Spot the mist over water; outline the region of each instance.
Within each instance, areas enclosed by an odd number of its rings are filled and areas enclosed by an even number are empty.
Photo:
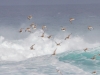
[[[0,57],[1,65],[0,74],[5,75],[11,75],[16,73],[16,75],[29,75],[27,74],[34,75],[57,75],[56,69],[57,67],[62,71],[63,75],[67,74],[70,75],[91,75],[91,73],[95,70],[97,71],[97,75],[99,75],[100,74],[99,70],[99,66],[98,68],[100,62],[99,58],[100,56],[97,56],[96,60],[92,61],[90,58],[100,53],[100,35],[99,31],[100,27],[100,5],[86,5],[81,5],[44,5],[24,6],[1,6],[0,9],[0,36]],[[32,30],[32,33],[27,32],[23,31],[22,33],[19,33],[20,28],[25,28],[29,27],[32,22],[33,24],[33,22],[38,25],[36,30]],[[43,31],[42,29],[41,29],[43,25],[46,25],[47,27],[44,38],[38,37],[42,35]],[[57,56],[54,56],[50,57],[56,48],[58,48],[56,52]],[[65,32],[61,31],[61,26],[68,28]],[[72,34],[70,38],[71,39],[64,40],[66,36],[68,36],[71,32]],[[30,45],[35,44],[34,48],[36,49],[34,50],[30,50]],[[26,18],[30,15],[34,16],[33,17],[30,21]],[[61,46],[56,46],[55,41],[59,43],[60,41],[61,43],[62,41]],[[88,30],[88,26],[92,26],[94,29],[90,31]],[[54,35],[52,39],[49,39],[46,37],[50,35]],[[69,20],[71,18],[75,18],[75,20],[70,23]],[[90,49],[86,52],[84,52],[85,47]],[[10,70],[6,70],[10,67],[10,69],[14,69],[9,73],[8,71]],[[4,73],[3,69],[7,71]],[[68,67],[70,68],[68,70],[67,66]],[[78,72],[75,71],[77,70]]]
[[[95,42],[100,41],[99,39],[100,37],[98,32],[100,27],[99,22],[100,17],[99,14],[99,5],[56,5],[58,6],[54,5],[53,6],[47,5],[41,6],[37,5],[39,6],[6,6],[1,6],[0,17],[0,29],[1,27],[0,31],[1,35],[10,39],[18,39],[26,37],[28,34],[24,33],[26,34],[20,35],[18,32],[18,31],[21,27],[24,28],[28,27],[32,22],[36,23],[38,28],[38,29],[42,27],[42,25],[47,25],[47,29],[48,28],[46,32],[50,34],[56,35],[57,34],[60,32],[60,26],[63,26],[67,28],[67,31],[65,32],[74,33],[72,34],[76,36],[76,35],[81,36],[86,40],[89,42]],[[92,31],[88,31],[87,27],[89,26],[93,26],[94,28],[94,30]],[[70,24],[69,19],[72,17],[76,19],[73,22],[73,24]],[[33,16],[33,19],[29,21],[27,19],[28,14]],[[54,32],[51,32],[52,31]]]

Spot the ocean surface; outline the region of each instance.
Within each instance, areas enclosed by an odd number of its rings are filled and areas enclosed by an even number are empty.
[[[96,71],[96,75],[100,75],[100,5],[96,4],[82,4],[78,5],[72,4],[68,4],[70,5],[42,5],[12,6],[0,6],[0,75],[62,75],[94,75],[93,72]],[[32,24],[33,23],[37,24],[37,29],[31,29],[31,33],[24,30]],[[47,29],[45,29],[45,32],[41,29],[43,25],[46,25]],[[72,25],[69,21],[70,17],[76,19],[72,21]],[[93,27],[92,31],[88,30],[88,26],[92,26]],[[36,50],[30,50],[30,48],[34,43],[34,49]],[[32,14],[32,18],[30,21],[27,17]],[[62,27],[66,27],[66,31],[62,31],[61,29]],[[24,28],[22,33],[18,33],[21,28]],[[71,34],[69,39],[63,40],[70,34]],[[50,35],[53,35],[51,39],[46,38]],[[55,42],[59,43],[61,42],[60,46],[57,46]],[[44,32],[44,37],[40,37],[43,33]],[[52,55],[55,50],[56,50],[55,55]],[[88,48],[88,49],[85,53],[84,49],[85,49]],[[57,72],[58,69],[61,72]],[[95,59],[91,58],[95,57]]]

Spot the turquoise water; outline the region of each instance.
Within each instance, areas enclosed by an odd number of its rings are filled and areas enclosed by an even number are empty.
[[[63,75],[93,75],[92,72],[95,71],[98,73],[95,75],[100,75],[100,56],[98,55],[100,52],[100,5],[51,5],[53,6],[47,5],[42,5],[44,6],[39,5],[35,5],[33,6],[1,6],[0,9],[0,37],[0,75],[60,75],[60,73],[58,73],[56,69],[60,70]],[[24,32],[24,31],[20,34],[18,29],[22,28],[26,29],[33,22],[38,25],[36,30],[32,30],[32,33]],[[41,28],[43,25],[47,25],[47,29],[45,32],[45,36],[44,38],[38,37],[42,35],[43,31]],[[70,38],[71,39],[64,40],[64,38],[70,34],[71,32],[72,34]],[[70,17],[75,18],[75,19],[72,24],[69,22],[69,18],[72,18]],[[65,32],[61,31],[61,26],[68,28]],[[30,50],[30,45],[35,44],[34,48],[36,49],[34,50]],[[55,41],[58,42],[62,42],[60,46],[56,46]],[[51,56],[55,49],[57,49],[56,54],[55,56]],[[33,17],[30,21],[29,19],[28,21],[27,16],[32,15]],[[94,29],[90,31],[88,30],[88,26],[92,26]],[[48,39],[47,36],[49,35],[53,35],[53,39]],[[90,59],[95,55],[96,55],[96,59],[94,60]],[[84,48],[90,48],[85,52],[84,53]]]
[[[57,75],[60,73],[57,73],[56,68],[60,70],[61,71],[63,75],[81,75],[79,74],[84,75],[92,75],[92,72],[95,71],[98,73],[95,75],[99,75],[100,73],[99,68],[100,70],[100,56],[97,56],[95,60],[92,60],[91,57],[97,54],[98,54],[98,53],[100,49],[98,49],[98,50],[85,52],[83,51],[77,51],[79,50],[71,52],[66,52],[59,54],[58,54],[54,56],[48,55],[32,58],[22,61],[18,62],[10,62],[12,61],[7,62],[2,61],[0,64],[1,69],[0,70],[0,74],[5,75],[5,74],[8,75],[14,75],[12,74],[21,75],[29,75],[27,74],[33,75],[33,74],[37,75],[41,74],[39,75]]]
[[[100,56],[98,55],[100,53],[100,51],[99,51],[100,49],[92,50],[91,48],[90,51],[87,51],[87,52],[81,51],[81,52],[80,51],[67,52],[62,54],[59,58],[59,60],[65,62],[65,63],[69,63],[77,66],[83,69],[84,71],[87,71],[87,72],[92,72],[93,70],[95,70],[100,73],[99,69],[100,69]],[[93,60],[91,58],[95,55],[96,55],[96,59]],[[92,50],[92,51],[91,50]]]

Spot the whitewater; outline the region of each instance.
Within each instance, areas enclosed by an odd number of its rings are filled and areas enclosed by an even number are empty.
[[[0,54],[1,52],[0,56],[0,60],[18,61],[28,59],[28,58],[40,56],[45,55],[52,54],[57,47],[57,49],[56,54],[69,51],[81,50],[80,51],[84,52],[84,50],[83,49],[87,47],[91,49],[90,52],[92,49],[92,48],[100,46],[100,43],[96,43],[92,44],[88,43],[80,37],[78,36],[74,36],[69,39],[65,40],[64,39],[64,38],[61,39],[57,38],[59,36],[57,34],[57,37],[56,36],[52,39],[48,39],[47,36],[49,36],[49,35],[45,33],[45,37],[41,38],[42,37],[38,37],[42,35],[43,31],[44,30],[41,29],[37,30],[33,33],[29,34],[29,36],[23,39],[17,40],[7,40],[3,37],[1,35],[0,40],[0,50],[1,48]],[[59,43],[59,42],[63,42],[61,44],[61,46],[56,46],[56,45],[55,41]],[[34,49],[36,50],[30,50],[30,46],[32,45],[35,44]],[[21,33],[21,34],[19,33],[20,35],[24,35]],[[60,37],[60,34],[59,35]]]
[[[100,75],[100,56],[98,55],[100,52],[100,39],[99,27],[100,29],[99,20],[100,20],[99,11],[98,11],[100,8],[94,8],[100,5],[91,6],[93,5],[57,5],[52,6],[48,5],[41,6],[37,5],[38,6],[1,6],[0,9],[3,11],[0,11],[0,18],[0,46],[0,75],[60,75],[60,73],[58,73],[56,69],[59,69],[63,75],[93,75],[92,72],[95,71],[98,73],[95,75]],[[37,28],[36,30],[32,30],[32,33],[27,32],[23,31],[22,33],[19,33],[20,28],[25,28],[29,27],[32,22],[33,24],[33,22],[37,24]],[[44,38],[40,37],[44,31],[41,29],[43,25],[47,25],[47,29],[45,31]],[[70,24],[69,19],[70,17],[74,17],[75,19],[72,24]],[[28,20],[27,18],[30,14],[35,16],[31,19],[33,20]],[[61,26],[63,26],[67,28],[67,30],[65,31],[61,31]],[[89,32],[88,28],[89,25],[93,27],[95,28]],[[69,39],[65,40],[64,40],[66,36],[68,36],[71,32],[72,34]],[[30,50],[31,45],[32,45],[35,44],[34,49],[36,50]],[[60,46],[56,45],[55,41],[59,43],[60,42],[62,42]],[[95,55],[97,55],[95,60],[90,59]],[[50,39],[46,38],[50,35],[54,36]],[[55,49],[57,49],[56,51],[56,55],[52,55]],[[85,52],[84,50],[85,48],[89,49]]]

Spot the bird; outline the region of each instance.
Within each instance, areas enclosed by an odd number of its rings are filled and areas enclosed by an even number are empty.
[[[30,48],[32,50],[36,50],[32,47],[36,44],[33,44]]]
[[[60,44],[63,42],[58,43],[56,42],[55,42],[57,46],[62,46]]]
[[[100,56],[100,54],[97,55]]]
[[[92,74],[96,74],[96,71],[93,71]]]
[[[62,27],[61,29],[62,31],[66,31],[66,28]]]
[[[44,31],[41,36],[39,37],[44,37]]]
[[[31,29],[30,28],[26,28],[25,33],[26,31],[31,32]]]
[[[69,20],[72,25],[72,21],[76,19],[73,18],[70,18]]]
[[[88,26],[88,30],[92,31],[90,30],[95,29],[91,26]]]
[[[56,71],[62,75],[63,75],[61,71],[57,68],[56,67]]]
[[[42,28],[43,32],[46,28],[46,25],[43,25]]]
[[[21,34],[24,28],[22,28],[19,30],[19,31]]]
[[[52,36],[53,35],[50,35],[46,38],[50,39]]]
[[[72,33],[68,35],[65,39],[65,40],[70,38],[70,37]]]
[[[34,29],[38,28],[36,27],[37,25],[33,23],[29,26],[33,29]]]
[[[57,48],[56,48],[53,53],[52,55],[55,55],[56,53]]]
[[[32,19],[32,15],[30,15],[27,17],[30,21]]]
[[[36,29],[37,27],[37,25],[32,26],[32,29]]]
[[[95,60],[96,59],[96,55],[95,55],[90,59]]]
[[[34,28],[34,24],[35,25],[33,22],[30,26],[30,27]]]
[[[87,48],[86,48],[82,50],[86,51],[85,52],[89,49]]]

